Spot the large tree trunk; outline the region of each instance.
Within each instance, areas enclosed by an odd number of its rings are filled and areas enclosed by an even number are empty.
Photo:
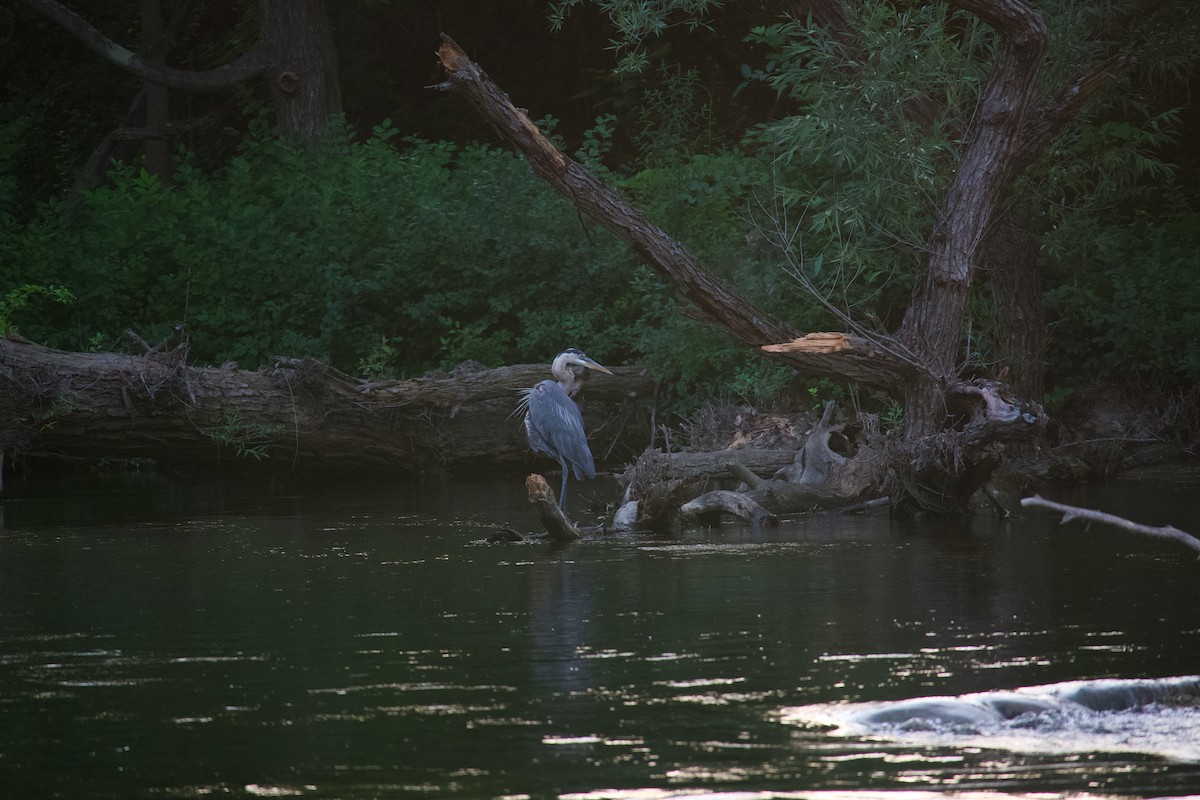
[[[334,471],[408,473],[469,470],[489,465],[548,464],[545,460],[532,462],[522,422],[513,416],[518,390],[548,376],[546,365],[524,365],[491,370],[465,370],[448,376],[374,384],[355,380],[317,361],[281,358],[259,371],[194,367],[186,363],[186,347],[134,356],[110,353],[74,353],[54,350],[17,338],[0,338],[0,450],[12,457],[90,460],[148,458],[170,468],[247,468],[282,473]],[[635,367],[618,367],[603,381],[591,381],[581,404],[598,458],[614,450],[622,459],[646,444],[646,399],[653,395],[653,381]]]
[[[337,55],[323,0],[262,0],[264,19],[263,34],[273,55],[267,74],[273,98],[277,126],[282,133],[313,142],[321,133],[331,117],[341,112],[342,106],[337,67]]]
[[[977,108],[953,182],[945,198],[930,241],[925,275],[919,279],[897,337],[928,366],[935,380],[911,383],[906,398],[906,435],[910,440],[930,436],[944,427],[949,410],[945,391],[956,382],[962,354],[960,349],[978,247],[994,215],[998,201],[1017,175],[1020,134],[1048,34],[1039,12],[1016,0],[960,0],[959,4],[980,16],[1001,34],[996,57]]]
[[[979,264],[989,283],[994,311],[995,355],[1000,375],[1018,396],[1030,398],[1042,398],[1044,387],[1043,357],[1046,344],[1046,333],[1041,276],[1038,263],[1038,245],[1028,228],[1020,224],[1009,214],[1004,214],[991,229],[980,252]]]
[[[147,60],[154,64],[165,65],[168,49],[167,30],[164,24],[160,0],[139,0],[143,38],[148,42]],[[148,128],[164,128],[170,123],[169,100],[169,91],[167,87],[146,81],[143,86],[144,102],[144,125]],[[165,138],[149,138],[144,141],[147,170],[158,177],[165,184],[170,184],[173,167],[169,144]]]

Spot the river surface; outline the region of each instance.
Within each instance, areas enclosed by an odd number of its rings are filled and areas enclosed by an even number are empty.
[[[1153,796],[1200,794],[1200,698],[1155,696],[1139,707],[1027,715],[999,727],[917,719],[916,724],[841,725],[836,718],[911,707],[912,699],[1018,691],[1062,698],[1082,681],[1183,679],[1200,674],[1200,561],[1180,544],[1079,523],[1063,526],[1046,513],[945,523],[896,523],[883,516],[797,516],[774,528],[715,527],[666,538],[620,535],[570,545],[485,543],[497,527],[537,528],[520,480],[255,487],[126,476],[12,483],[0,509],[0,798],[401,797],[614,799],[987,796],[1024,794]],[[1055,499],[1200,533],[1200,471],[1123,481],[1052,495]],[[573,509],[587,503],[572,487]]]

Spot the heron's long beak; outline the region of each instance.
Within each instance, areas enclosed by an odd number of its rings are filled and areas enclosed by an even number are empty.
[[[587,356],[580,356],[575,359],[578,364],[605,374],[612,375],[613,373],[607,368]]]

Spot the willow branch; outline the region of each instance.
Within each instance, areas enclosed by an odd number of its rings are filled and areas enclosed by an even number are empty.
[[[1075,119],[1098,90],[1113,81],[1114,73],[1132,63],[1132,59],[1122,54],[1108,59],[1073,81],[1053,98],[1040,106],[1035,112],[1030,114],[1021,133],[1021,145],[1018,156],[1020,160],[1019,169],[1023,169],[1040,157],[1052,139],[1070,122]]]

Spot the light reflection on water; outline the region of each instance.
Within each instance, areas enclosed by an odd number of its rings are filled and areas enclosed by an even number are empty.
[[[1200,765],[1136,752],[1100,751],[1101,732],[1058,750],[950,737],[897,741],[868,734],[837,737],[782,722],[784,709],[827,704],[872,703],[1097,678],[1184,675],[1200,666],[1200,574],[1190,555],[1118,532],[1061,528],[1048,519],[894,526],[884,518],[807,517],[762,532],[733,527],[688,532],[678,538],[614,537],[570,546],[481,544],[491,526],[533,527],[521,484],[478,484],[456,492],[408,486],[273,495],[229,489],[78,481],[46,495],[6,498],[6,529],[0,536],[0,796],[179,797],[183,796],[705,798],[864,797],[991,797],[991,793],[1182,794],[1200,792]],[[1154,514],[1175,507],[1171,519],[1147,519],[1120,488],[1109,487],[1102,499],[1126,502],[1108,511],[1200,530],[1200,517],[1184,490],[1151,499]],[[1196,729],[1164,712],[1159,738],[1191,736]]]

